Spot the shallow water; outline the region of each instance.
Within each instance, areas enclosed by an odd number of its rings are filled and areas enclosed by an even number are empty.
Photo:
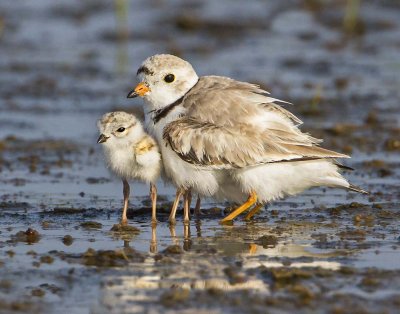
[[[110,1],[57,1],[41,0],[32,2],[4,2],[0,4],[0,297],[0,313],[144,313],[238,313],[347,312],[350,307],[356,312],[395,313],[400,305],[399,205],[400,125],[399,98],[400,84],[400,5],[395,1],[363,1],[358,21],[344,28],[345,5],[340,2],[298,1],[253,1],[246,3],[235,1],[114,1],[124,9],[118,14]],[[287,107],[305,121],[303,129],[325,140],[323,146],[353,155],[345,164],[357,170],[344,174],[353,183],[371,191],[370,197],[328,189],[317,189],[271,204],[249,223],[237,218],[233,226],[222,226],[218,223],[228,205],[204,199],[201,217],[194,217],[188,227],[179,218],[174,229],[167,224],[168,211],[175,189],[160,182],[159,223],[155,229],[151,229],[147,185],[133,183],[129,224],[137,228],[135,232],[120,234],[109,231],[119,218],[122,204],[122,184],[107,172],[97,143],[96,120],[105,112],[117,109],[141,112],[141,100],[126,100],[126,94],[136,83],[134,75],[140,62],[148,56],[160,52],[174,53],[190,61],[200,74],[218,74],[258,83],[277,97],[295,103]]]

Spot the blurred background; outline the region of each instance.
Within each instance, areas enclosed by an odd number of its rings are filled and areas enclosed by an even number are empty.
[[[400,67],[400,3],[394,0],[376,1],[355,0],[219,1],[107,0],[29,1],[1,1],[0,8],[0,140],[2,193],[18,190],[35,194],[42,191],[55,193],[66,192],[76,196],[79,192],[112,195],[119,195],[119,186],[115,184],[108,185],[109,176],[103,165],[96,140],[97,134],[96,121],[103,113],[117,109],[141,112],[141,100],[128,100],[125,95],[137,82],[135,76],[137,68],[146,57],[158,53],[172,53],[191,62],[199,75],[223,75],[259,84],[274,96],[293,103],[288,109],[299,115],[305,122],[304,129],[326,139],[326,147],[354,155],[353,163],[366,160],[364,154],[379,153],[383,150],[399,152],[400,146],[398,135]],[[380,163],[371,165],[384,174],[390,171],[386,165]],[[147,189],[139,188],[139,194],[147,193]]]
[[[168,1],[156,0],[136,1],[74,0],[62,1],[39,0],[35,1],[3,1],[0,5],[0,103],[1,109],[0,128],[2,163],[3,193],[9,192],[9,185],[18,185],[18,191],[35,192],[70,192],[75,195],[80,192],[104,192],[119,195],[119,189],[106,184],[110,177],[103,166],[95,140],[97,136],[96,121],[103,113],[117,109],[141,112],[141,100],[128,100],[125,95],[137,82],[135,76],[137,68],[146,57],[158,53],[173,53],[191,62],[199,75],[216,74],[259,84],[277,97],[293,103],[289,108],[305,121],[304,129],[326,139],[326,147],[354,155],[353,163],[362,158],[362,154],[385,150],[398,151],[400,146],[398,137],[400,66],[400,5],[398,1],[317,0],[277,1]],[[105,183],[93,188],[90,183]],[[139,193],[148,193],[141,188]],[[61,189],[56,183],[63,183]]]
[[[359,313],[371,311],[393,313],[398,306],[399,276],[398,255],[399,236],[400,160],[400,1],[396,0],[217,0],[56,0],[2,0],[0,8],[0,313],[11,311],[40,312],[22,302],[57,304],[57,311],[72,313],[87,313],[94,302],[106,303],[96,313],[110,313],[109,309],[116,305],[116,313],[133,312],[132,303],[125,301],[139,294],[151,306],[159,301],[167,307],[183,298],[170,293],[169,286],[183,283],[190,287],[194,280],[217,274],[232,292],[227,299],[217,288],[202,296],[201,289],[186,295],[194,309],[212,303],[217,314],[223,302],[227,313],[236,305],[244,311],[251,305],[256,313],[259,299],[246,299],[235,291],[243,288],[248,298],[259,288],[268,295],[272,282],[279,298],[285,290],[289,299],[281,303],[271,298],[262,303],[294,313],[302,304],[304,313],[330,308],[332,313],[346,313],[350,307]],[[158,53],[172,53],[189,61],[200,75],[222,75],[259,84],[274,96],[294,104],[284,106],[305,121],[302,130],[324,139],[324,147],[352,155],[352,159],[344,162],[357,170],[344,175],[354,184],[371,191],[370,197],[334,190],[316,189],[274,204],[253,222],[247,223],[238,220],[231,229],[217,225],[223,204],[203,203],[206,207],[217,206],[196,225],[195,239],[178,225],[178,238],[184,238],[184,250],[197,249],[183,255],[187,260],[185,274],[179,260],[168,258],[166,274],[176,274],[162,289],[158,265],[135,268],[123,268],[111,274],[118,279],[108,286],[110,272],[72,266],[78,264],[103,267],[115,266],[113,261],[92,251],[81,257],[88,248],[99,250],[127,247],[126,242],[108,232],[120,215],[122,200],[121,182],[107,172],[99,144],[96,120],[110,110],[126,110],[142,115],[142,101],[126,99],[126,95],[136,84],[136,70],[144,59]],[[144,207],[130,223],[140,228],[141,234],[131,244],[145,256],[157,243],[148,223],[148,186],[136,183],[132,188],[131,207]],[[267,273],[262,267],[315,263],[330,270],[334,273],[305,273]],[[178,240],[162,218],[157,230],[160,251]],[[33,246],[25,244],[28,226],[39,230],[42,239]],[[173,188],[159,184],[160,203],[170,200],[174,192]],[[294,278],[310,278],[307,288],[286,286]],[[237,274],[231,269],[226,270],[227,262],[235,269],[247,264],[250,270]],[[358,268],[340,272],[335,271],[344,265]],[[374,266],[372,274],[362,268]],[[99,264],[93,265],[92,255]]]

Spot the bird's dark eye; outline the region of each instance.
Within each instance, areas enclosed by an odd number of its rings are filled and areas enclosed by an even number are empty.
[[[117,129],[117,132],[121,132],[120,133],[125,131],[125,128],[123,127],[121,127]]]
[[[172,83],[175,79],[175,75],[173,74],[168,74],[164,77],[164,81],[168,83]]]

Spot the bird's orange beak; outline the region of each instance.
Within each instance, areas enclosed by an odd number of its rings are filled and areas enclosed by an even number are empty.
[[[128,93],[127,98],[134,98],[138,96],[142,97],[151,90],[150,89],[144,82],[140,82],[133,90]]]

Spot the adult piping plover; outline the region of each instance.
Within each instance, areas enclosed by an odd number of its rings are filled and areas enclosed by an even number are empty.
[[[153,138],[145,132],[140,122],[134,115],[123,112],[111,112],[105,114],[98,122],[98,128],[101,133],[97,142],[102,144],[106,158],[109,167],[116,175],[122,179],[124,201],[121,224],[127,224],[127,212],[130,190],[128,180],[133,179],[143,181],[150,184],[150,195],[152,203],[152,222],[156,223],[156,206],[157,192],[155,184],[160,175],[162,163],[160,153],[157,144]]]
[[[241,197],[240,193],[247,195],[247,201],[221,221],[229,221],[253,205],[266,203],[279,198],[299,193],[311,187],[324,186],[343,188],[363,193],[364,191],[350,184],[339,173],[339,165],[335,162],[335,158],[348,158],[349,156],[319,147],[320,140],[300,131],[299,126],[303,121],[276,103],[284,102],[268,96],[268,92],[253,84],[237,81],[226,77],[212,76],[199,77],[189,63],[175,56],[169,55],[155,55],[145,60],[137,72],[141,82],[128,94],[128,98],[139,96],[143,97],[149,109],[145,110],[146,123],[161,147],[165,171],[177,187],[190,188],[203,195],[229,194],[226,196]],[[226,180],[234,183],[226,193],[220,193]]]
[[[195,166],[182,160],[169,146],[163,144],[163,130],[166,125],[178,117],[183,111],[178,105],[176,92],[178,93],[178,99],[193,85],[197,82],[197,76],[188,62],[188,67],[179,69],[183,72],[179,76],[183,85],[175,92],[171,93],[169,85],[165,91],[165,98],[163,98],[163,93],[165,88],[162,84],[172,84],[175,80],[175,74],[165,72],[169,68],[161,69],[163,62],[168,60],[160,60],[156,58],[152,59],[157,63],[162,63],[154,65],[155,70],[150,70],[145,64],[136,72],[140,77],[146,80],[152,80],[157,87],[154,88],[156,95],[155,97],[143,97],[150,108],[145,108],[145,121],[147,130],[155,137],[160,145],[160,149],[163,157],[164,171],[167,177],[172,180],[177,189],[175,203],[182,193],[184,195],[185,203],[184,210],[184,220],[188,221],[188,193],[192,190],[199,195],[207,197],[215,195],[220,188],[224,186],[223,181],[224,176],[222,172],[217,176],[215,172]],[[140,96],[149,95],[148,90],[148,84],[138,84],[138,87],[128,95],[129,98]],[[162,72],[155,77],[154,75],[159,68]],[[172,210],[170,218],[174,215]]]

